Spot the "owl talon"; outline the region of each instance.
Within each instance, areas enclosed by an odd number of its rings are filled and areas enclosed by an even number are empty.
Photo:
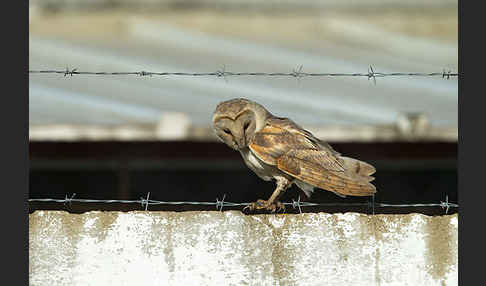
[[[254,202],[252,203],[251,203],[244,207],[243,210],[244,211],[248,209],[250,212],[256,210],[254,209],[259,209],[261,208],[258,203],[259,202]]]
[[[285,208],[283,204],[279,202],[269,203],[268,201],[262,200],[261,199],[254,202],[252,203],[243,208],[243,212],[247,209],[250,211],[265,209],[273,213],[283,211],[281,210],[285,211]]]
[[[285,209],[286,210],[284,205],[280,202],[279,201],[275,202],[275,204],[277,209],[277,213],[278,212],[282,211],[282,213],[285,213]]]
[[[242,211],[244,212],[248,209],[249,211],[253,211],[254,209],[254,205],[252,204],[248,204],[250,205],[245,206]]]

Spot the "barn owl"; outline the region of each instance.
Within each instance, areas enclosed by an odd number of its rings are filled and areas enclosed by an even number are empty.
[[[308,131],[302,128],[288,118],[276,117],[261,105],[253,101],[242,98],[236,98],[218,104],[212,118],[213,128],[217,136],[227,145],[241,154],[246,165],[262,179],[268,181],[275,180],[276,188],[268,200],[260,199],[248,206],[249,210],[264,209],[274,212],[284,209],[282,204],[277,200],[294,182],[309,198],[316,187],[322,189],[333,192],[340,196],[369,196],[376,192],[375,186],[369,183],[374,179],[371,175],[375,172],[375,168],[371,165],[356,159],[342,156],[328,144],[316,138]]]

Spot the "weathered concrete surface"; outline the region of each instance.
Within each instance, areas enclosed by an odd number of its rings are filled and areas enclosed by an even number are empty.
[[[457,245],[458,221],[457,215],[431,217],[419,214],[397,215],[369,215],[354,213],[337,214],[265,215],[248,216],[236,211],[216,212],[93,212],[78,215],[60,211],[37,211],[29,216],[29,276],[31,285],[272,285],[458,285]]]

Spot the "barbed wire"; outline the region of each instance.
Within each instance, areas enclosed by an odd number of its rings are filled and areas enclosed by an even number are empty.
[[[66,68],[66,70],[29,70],[29,74],[61,74],[65,76],[82,75],[99,75],[111,76],[126,75],[149,76],[193,76],[197,77],[206,76],[226,77],[239,76],[254,76],[277,77],[292,77],[296,78],[309,77],[365,77],[369,80],[372,79],[376,85],[376,77],[441,77],[445,79],[449,79],[452,77],[458,77],[459,73],[453,73],[444,69],[442,72],[423,73],[413,72],[399,72],[387,73],[375,72],[373,67],[370,66],[367,73],[308,73],[302,71],[303,67],[302,65],[297,69],[293,69],[292,72],[276,72],[272,73],[264,72],[236,72],[226,71],[224,66],[222,70],[212,72],[191,73],[187,72],[155,72],[143,71],[121,72],[108,72],[102,71],[98,72],[82,71],[78,71],[77,68],[72,69]]]
[[[150,197],[150,191],[145,198],[142,197],[138,200],[114,200],[92,199],[75,199],[75,193],[69,197],[67,195],[62,199],[45,198],[37,199],[28,199],[28,203],[35,202],[40,202],[61,203],[70,208],[73,202],[84,203],[100,203],[109,204],[113,203],[128,204],[140,204],[145,211],[147,211],[149,205],[192,205],[215,206],[217,210],[222,211],[224,207],[229,207],[248,206],[253,203],[239,203],[229,202],[225,201],[226,193],[220,201],[217,197],[215,202],[180,201],[162,201],[149,199]],[[367,207],[373,209],[373,215],[375,208],[396,207],[396,208],[409,207],[440,207],[445,210],[446,215],[450,208],[459,208],[458,204],[449,202],[447,195],[445,201],[440,201],[440,203],[429,203],[407,204],[397,204],[377,203],[373,200],[365,203],[324,203],[302,202],[299,195],[298,201],[287,202],[281,203],[285,206],[290,206],[294,209],[298,209],[300,214],[302,211],[302,207],[315,207],[319,206],[328,207]]]

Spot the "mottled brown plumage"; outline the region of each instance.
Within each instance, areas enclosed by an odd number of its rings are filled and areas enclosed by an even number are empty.
[[[375,168],[369,164],[355,159],[342,156],[328,144],[316,138],[308,131],[302,128],[289,119],[274,116],[258,103],[241,98],[221,102],[217,107],[213,116],[213,126],[218,137],[230,147],[240,152],[247,166],[251,169],[260,177],[265,180],[276,179],[277,187],[272,195],[267,201],[259,200],[250,206],[250,209],[259,209],[264,208],[273,211],[283,206],[277,201],[282,193],[294,183],[304,191],[306,195],[310,196],[315,187],[334,192],[340,196],[369,196],[376,192],[375,186],[370,183],[374,178],[370,176],[375,172]]]

